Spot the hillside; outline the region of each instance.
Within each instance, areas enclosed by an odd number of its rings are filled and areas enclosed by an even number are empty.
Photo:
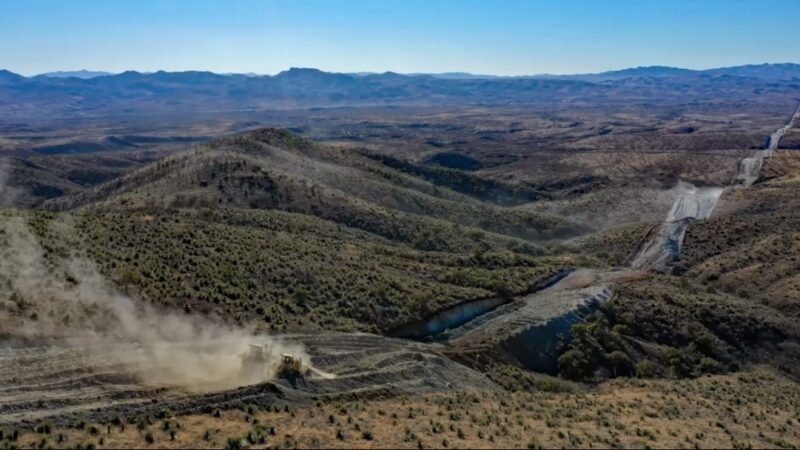
[[[690,276],[699,278],[716,289],[736,294],[751,301],[770,305],[793,317],[800,317],[800,265],[797,260],[800,220],[798,213],[798,192],[800,188],[800,159],[797,154],[790,151],[781,151],[765,161],[761,179],[751,189],[730,191],[718,215],[691,228],[687,236],[688,250],[682,259],[680,269]]]
[[[363,401],[357,400],[292,408],[260,408],[247,404],[232,410],[200,414],[136,420],[123,418],[108,426],[89,424],[70,428],[39,427],[39,431],[8,431],[13,444],[29,447],[45,445],[63,449],[96,444],[119,448],[161,447],[165,448],[254,446],[346,448],[586,448],[641,448],[651,446],[655,448],[793,448],[800,442],[800,428],[796,412],[800,403],[795,382],[763,368],[731,376],[713,376],[689,382],[682,380],[615,380],[588,392],[564,383],[559,386],[563,390],[484,393],[454,393]]]
[[[552,185],[512,184],[477,177],[469,172],[413,163],[370,151],[323,145],[278,129],[262,129],[202,144],[144,166],[111,181],[45,202],[46,210],[75,211],[80,240],[105,274],[151,301],[174,307],[184,305],[243,321],[270,319],[269,329],[363,329],[384,332],[474,299],[520,295],[567,267],[627,264],[652,228],[643,222],[659,221],[673,200],[669,192],[650,188],[637,205],[630,196],[622,211],[611,216],[612,226],[595,234],[588,228],[538,210],[547,209],[579,217],[587,210],[586,222],[603,223],[599,213],[618,203],[626,191],[602,186],[566,201]],[[630,358],[628,373],[643,364],[651,375],[687,376],[732,370],[750,361],[786,365],[798,357],[791,349],[800,332],[779,314],[793,311],[791,272],[773,269],[767,306],[751,305],[739,279],[666,277],[614,282],[612,298],[597,317],[589,318],[591,332],[570,345],[588,358],[572,378],[607,377],[611,370],[605,355],[621,351]],[[739,189],[725,194],[718,218],[693,225],[688,232],[686,253],[675,271],[677,275],[715,260],[707,241],[695,242],[695,237],[716,221],[746,216],[749,225],[777,220],[775,214],[749,210],[738,197],[792,198],[783,178],[793,179],[793,165],[777,157],[770,160],[762,176],[785,190]],[[706,158],[702,167],[684,166],[699,173],[711,166],[729,166],[712,180],[720,183],[732,177],[732,153]],[[630,213],[638,208],[651,212],[637,219]],[[718,325],[740,323],[738,333]],[[37,220],[59,222],[61,216],[44,216]],[[187,254],[183,247],[209,250]],[[781,234],[792,222],[772,229]],[[712,342],[698,351],[697,340]],[[774,258],[784,265],[788,259],[776,253]],[[714,233],[717,240],[726,238],[725,231]],[[57,242],[59,238],[46,233],[41,236]],[[741,252],[745,243],[738,243],[733,250]]]
[[[6,158],[0,161],[0,171],[5,177],[3,183],[11,187],[12,195],[8,195],[3,205],[25,208],[35,208],[47,200],[80,192],[87,188],[116,178],[134,169],[162,157],[163,153],[146,150],[132,152],[117,152],[100,154],[90,153],[47,155],[35,155],[27,158],[19,157]]]
[[[417,233],[418,228],[444,227],[448,222],[527,240],[536,240],[570,237],[586,231],[586,227],[552,216],[529,213],[518,209],[502,207],[479,199],[497,197],[488,190],[495,189],[501,196],[514,189],[496,182],[481,190],[474,186],[486,186],[486,181],[466,175],[456,183],[444,176],[432,179],[429,174],[416,174],[406,167],[395,168],[355,151],[321,145],[280,130],[265,129],[241,135],[222,139],[158,161],[117,179],[71,196],[54,199],[43,206],[51,210],[68,210],[90,205],[96,210],[138,210],[197,207],[230,207],[284,210],[309,214],[391,238],[399,238],[408,241],[423,239],[416,246],[436,250],[436,243],[425,242],[425,233]]]
[[[423,317],[432,312],[470,299],[526,293],[532,286],[576,262],[568,257],[537,257],[507,250],[505,241],[475,236],[463,228],[452,226],[434,236],[439,246],[450,249],[446,252],[414,249],[411,245],[307,215],[271,210],[225,208],[118,213],[91,211],[69,214],[33,213],[22,215],[28,227],[46,253],[43,264],[57,268],[52,275],[57,280],[69,279],[69,264],[76,257],[97,264],[97,270],[125,291],[152,304],[223,318],[228,321],[256,325],[266,330],[360,330],[383,331]],[[38,310],[33,301],[11,310],[12,315],[46,315],[46,310]],[[22,213],[7,212],[2,216],[5,224],[0,236],[6,246],[14,247],[5,240],[13,230],[10,218]],[[30,295],[10,289],[0,299],[14,303],[15,296],[24,299]]]
[[[797,262],[800,219],[797,202],[800,157],[792,152],[780,151],[765,160],[760,176],[751,187],[736,186],[725,190],[711,218],[694,222],[689,226],[679,259],[668,275],[661,275],[616,286],[615,297],[603,306],[603,314],[580,331],[579,338],[571,343],[570,365],[578,377],[591,377],[599,369],[607,371],[620,370],[608,355],[618,350],[627,355],[623,370],[670,376],[695,376],[700,373],[733,370],[757,362],[767,362],[797,376],[797,361],[800,356],[800,328],[796,325],[800,312],[800,267]],[[624,264],[630,260],[649,230],[639,223],[609,229],[574,241],[572,251],[598,257],[612,264]]]
[[[547,197],[551,193],[481,179],[452,169],[427,168],[359,151],[322,145],[277,129],[263,129],[203,144],[155,161],[104,183],[82,187],[43,203],[42,208],[62,212],[24,214],[33,232],[56,262],[68,257],[71,247],[96,264],[101,273],[129,292],[152,303],[210,314],[243,323],[253,323],[270,330],[324,329],[385,331],[468,300],[519,295],[578,261],[568,255],[544,256],[539,241],[566,237],[586,232],[587,228],[557,217],[525,212],[510,205]]]

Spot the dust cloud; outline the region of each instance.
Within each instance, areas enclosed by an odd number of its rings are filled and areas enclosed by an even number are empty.
[[[4,336],[78,348],[90,356],[102,355],[106,364],[120,366],[138,382],[145,385],[178,387],[194,392],[209,392],[265,381],[270,377],[268,373],[256,380],[241,370],[241,356],[251,344],[269,344],[275,360],[283,351],[299,357],[306,366],[309,360],[301,346],[283,342],[275,336],[256,335],[254,327],[234,328],[217,319],[158,309],[123,293],[101,275],[92,262],[73,253],[64,257],[43,246],[32,231],[24,212],[0,211],[0,339]],[[59,233],[69,232],[71,227],[67,219],[50,225]]]

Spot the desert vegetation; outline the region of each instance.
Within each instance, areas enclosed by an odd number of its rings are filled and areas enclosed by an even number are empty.
[[[555,447],[660,448],[793,448],[800,439],[800,418],[797,414],[799,398],[793,382],[767,369],[758,368],[727,376],[707,376],[692,381],[621,379],[605,383],[592,391],[564,388],[565,392],[534,390],[517,391],[512,395],[501,393],[462,392],[421,397],[413,396],[369,401],[357,400],[298,406],[278,405],[266,408],[245,404],[226,411],[212,410],[200,415],[174,416],[169,413],[144,417],[120,417],[103,424],[79,422],[68,428],[57,428],[42,422],[35,430],[3,429],[4,445],[8,447],[101,448],[267,447],[386,448],[551,448]]]
[[[239,91],[221,97],[218,83],[233,87],[245,80],[194,72],[195,81],[215,89],[174,104],[139,95],[151,88],[184,90],[186,74],[127,74],[141,84],[132,92],[124,81],[112,95],[94,82],[20,80],[5,73],[0,96],[44,85],[71,88],[96,115],[49,120],[64,104],[39,98],[14,111],[14,122],[0,123],[0,244],[4,253],[0,273],[0,441],[4,447],[74,448],[285,447],[415,447],[419,448],[540,447],[796,447],[800,441],[797,380],[800,355],[797,191],[800,161],[789,149],[765,158],[752,187],[733,183],[743,158],[750,158],[795,107],[792,81],[706,74],[671,77],[429,81],[392,74],[355,76],[298,69],[248,81],[263,88],[253,102],[272,102],[279,86],[290,96],[297,82],[316,91],[298,103],[269,103],[292,108],[235,110]],[[155,349],[192,353],[202,369],[225,360],[230,373],[239,373],[240,349],[267,341],[297,354],[303,376],[260,378],[212,388],[152,376],[169,365],[164,358],[142,361],[114,358],[122,347],[137,357]],[[654,235],[682,192],[681,183],[725,190],[708,220],[689,219],[679,255],[662,270],[630,270],[631,261]],[[148,326],[160,317],[233,331],[242,342],[208,356],[206,342],[147,342]],[[126,313],[148,312],[135,333],[124,334],[98,302],[83,303],[85,291],[99,286],[99,293],[123,300]],[[44,321],[99,334],[103,345],[81,350],[74,335],[42,332]],[[43,270],[42,289],[26,289],[16,278],[30,278],[25,266]],[[544,373],[531,371],[522,349],[553,362]],[[85,317],[61,313],[54,303],[72,296]],[[233,108],[212,114],[182,112],[186,105]],[[432,332],[405,337],[396,330],[416,325]],[[781,149],[795,147],[797,129],[789,129]],[[38,259],[12,244],[23,235]],[[425,103],[431,91],[442,97],[436,106]],[[384,97],[383,82],[399,97]],[[514,85],[531,90],[514,96]],[[92,103],[110,94],[114,101]]]
[[[481,242],[484,236],[479,231],[464,232],[454,227],[448,245],[467,249],[463,254],[422,251],[355,229],[303,215],[273,211],[223,209],[219,210],[179,210],[153,214],[85,213],[70,215],[39,213],[28,216],[28,223],[53,258],[78,250],[97,263],[101,272],[130,292],[156,304],[203,313],[211,313],[240,322],[255,322],[270,330],[305,329],[362,330],[383,331],[451,305],[473,298],[520,295],[536,283],[575,263],[575,258],[560,256],[531,256]],[[448,235],[436,234],[437,239],[448,240]]]

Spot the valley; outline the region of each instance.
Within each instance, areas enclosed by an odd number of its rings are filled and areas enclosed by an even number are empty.
[[[166,447],[231,444],[304,446],[556,446],[725,445],[794,446],[798,442],[800,417],[792,413],[800,358],[800,277],[797,197],[800,157],[791,150],[800,118],[796,81],[727,76],[575,80],[429,81],[387,73],[364,78],[295,69],[265,80],[220,79],[204,74],[187,74],[216,87],[246,83],[261,93],[245,108],[235,96],[186,97],[198,110],[190,115],[156,97],[118,96],[116,107],[90,101],[128,78],[183,90],[181,74],[126,74],[99,81],[11,80],[0,91],[24,95],[37,83],[60,83],[82,92],[85,110],[56,120],[65,106],[51,100],[39,118],[24,110],[4,110],[0,150],[0,284],[0,441],[52,445],[139,446],[156,442]],[[251,344],[270,347],[270,365],[287,355],[303,368],[302,374],[244,376],[243,361]],[[733,405],[735,392],[747,392],[747,408],[723,416],[711,404]],[[356,97],[356,92],[383,92],[389,82],[402,86],[403,93],[381,99]],[[739,425],[755,415],[773,423],[757,432]],[[315,96],[296,98],[295,83],[313,84]],[[780,410],[770,403],[778,387],[788,392]],[[287,83],[275,103],[274,83]],[[575,411],[594,408],[600,420]],[[705,400],[696,405],[686,392],[695,392]],[[153,116],[140,115],[138,108],[153,108]],[[597,406],[618,395],[616,406]],[[428,105],[431,92],[445,100]]]

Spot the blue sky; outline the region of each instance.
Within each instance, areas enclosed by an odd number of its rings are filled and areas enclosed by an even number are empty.
[[[463,71],[512,75],[547,73],[582,73],[644,65],[666,65],[700,68],[767,62],[800,62],[800,0],[501,0],[489,1],[461,0],[73,0],[0,0],[0,67],[28,75],[53,70],[91,69],[112,71],[201,70],[274,74],[290,67],[311,67],[340,72],[374,71],[421,72]]]

